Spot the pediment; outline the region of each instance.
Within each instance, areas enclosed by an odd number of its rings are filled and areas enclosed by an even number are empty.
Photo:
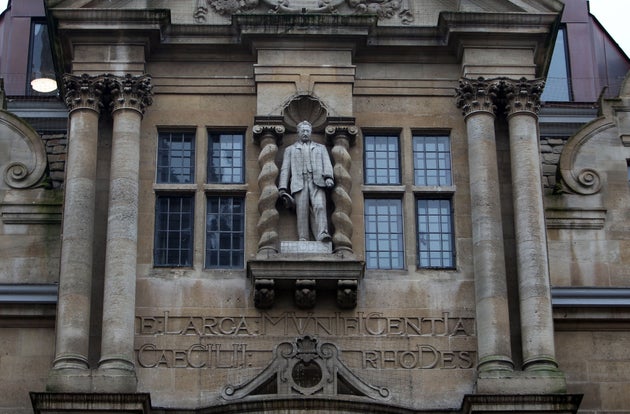
[[[386,25],[426,25],[428,16],[435,21],[441,12],[510,13],[556,13],[562,11],[563,3],[559,0],[325,0],[200,0],[190,0],[185,8],[179,4],[175,8],[171,2],[164,0],[152,0],[148,8],[146,0],[118,0],[114,3],[110,0],[47,0],[48,7],[60,9],[108,9],[131,10],[152,9],[170,10],[172,18],[182,23],[213,24],[223,24],[235,14],[316,14],[345,15],[365,15],[374,16]]]
[[[562,10],[563,4],[557,0],[460,0],[459,11],[471,12],[506,13],[555,13]]]

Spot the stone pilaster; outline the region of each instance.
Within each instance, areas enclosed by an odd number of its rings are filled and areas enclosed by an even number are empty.
[[[278,197],[278,190],[276,183],[279,171],[275,160],[285,129],[281,124],[282,119],[257,119],[258,124],[253,127],[254,140],[261,148],[258,160],[260,171],[258,178],[258,184],[260,191],[258,206],[260,217],[257,224],[257,230],[259,235],[258,250],[258,256],[267,256],[278,252],[278,230],[279,214],[276,208],[276,204]]]
[[[71,75],[64,75],[65,100],[70,112],[69,121],[67,168],[64,201],[64,218],[62,228],[62,249],[60,263],[59,297],[57,313],[56,346],[56,354],[47,384],[50,391],[81,392],[90,389],[88,356],[90,325],[90,312],[93,251],[96,171],[97,158],[98,121],[102,104],[101,98],[104,87],[103,78],[84,75],[79,76]]]
[[[109,76],[108,80],[112,101],[113,128],[106,254],[101,353],[98,371],[94,377],[94,390],[101,392],[133,392],[137,389],[134,362],[134,330],[138,213],[138,187],[141,121],[145,108],[151,104],[151,78],[146,75],[135,77],[128,75],[124,77]]]
[[[538,119],[537,114],[540,107],[540,98],[544,85],[542,80],[501,80],[501,87],[504,91],[507,101],[506,112],[509,126],[512,182],[513,192],[520,308],[523,361],[523,368],[527,371],[555,371],[558,367],[555,357],[553,328],[546,232],[543,199],[541,164],[539,146]]]
[[[350,193],[352,186],[352,179],[350,172],[352,161],[349,151],[350,146],[355,143],[358,130],[354,124],[354,118],[342,118],[342,119],[330,121],[325,131],[328,138],[333,143],[332,156],[334,164],[333,170],[335,185],[331,196],[335,207],[331,219],[334,228],[333,241],[334,251],[337,253],[344,253],[353,254],[352,239],[353,228],[351,219],[352,207],[352,201],[350,197]]]
[[[513,364],[511,356],[507,287],[500,200],[498,191],[499,185],[494,123],[494,99],[496,95],[496,86],[492,83],[481,78],[476,80],[462,79],[457,92],[457,106],[462,109],[466,124],[468,141],[472,222],[473,251],[475,278],[476,315],[479,360],[477,365],[481,376],[484,372],[513,371]]]

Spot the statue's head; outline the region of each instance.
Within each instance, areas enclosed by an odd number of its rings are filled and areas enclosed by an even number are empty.
[[[312,127],[311,123],[305,120],[305,121],[300,122],[297,126],[297,128],[298,138],[303,141],[307,141],[311,139],[310,138],[312,131]]]

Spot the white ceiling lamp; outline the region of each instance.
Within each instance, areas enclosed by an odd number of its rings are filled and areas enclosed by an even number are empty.
[[[57,83],[55,79],[51,77],[47,77],[40,74],[40,76],[35,78],[31,81],[31,87],[36,91],[42,93],[47,93],[55,91],[57,88]]]

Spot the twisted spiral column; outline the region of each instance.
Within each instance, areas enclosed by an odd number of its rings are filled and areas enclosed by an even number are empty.
[[[278,228],[279,214],[276,208],[276,203],[279,195],[276,183],[279,171],[275,161],[278,150],[278,146],[281,142],[285,129],[282,125],[256,125],[253,127],[254,139],[261,149],[258,159],[260,169],[260,173],[258,177],[258,184],[260,191],[260,195],[258,203],[258,209],[260,216],[257,225],[257,230],[260,237],[258,244],[258,256],[264,256],[278,252]]]
[[[332,155],[334,163],[333,170],[335,185],[331,196],[335,207],[331,219],[334,228],[333,241],[335,252],[346,251],[353,254],[352,241],[353,226],[351,221],[352,205],[352,201],[350,197],[350,193],[352,186],[352,179],[350,172],[352,161],[349,151],[349,147],[355,143],[358,130],[355,125],[328,125],[326,128],[326,134],[329,140],[333,142]]]

